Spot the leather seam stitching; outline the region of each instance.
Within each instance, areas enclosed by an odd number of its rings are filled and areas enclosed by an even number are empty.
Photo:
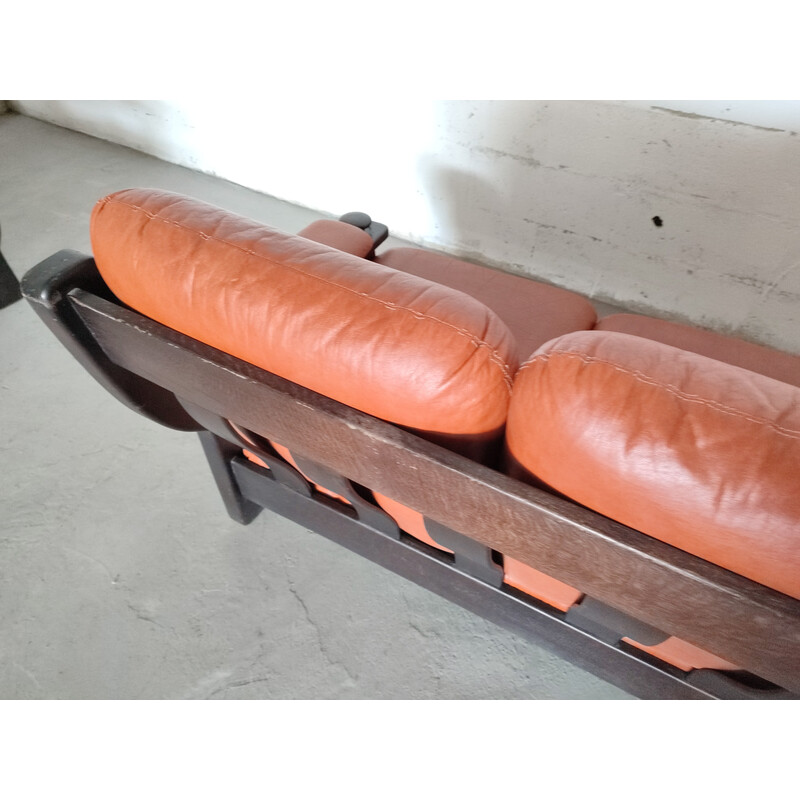
[[[663,389],[680,399],[706,406],[722,413],[742,418],[752,422],[772,428],[777,433],[793,439],[800,439],[800,432],[783,427],[770,420],[752,415],[730,407],[716,401],[705,399],[698,395],[690,394],[673,385],[659,381],[637,370],[630,369],[601,358],[567,351],[554,350],[547,353],[536,355],[520,367],[517,376],[537,362],[549,361],[551,356],[559,356],[577,359],[586,364],[601,364],[627,375],[637,381],[652,386]]]
[[[509,395],[512,389],[511,369],[492,345],[454,324],[398,304],[382,300],[364,292],[360,292],[327,279],[304,271],[294,266],[278,263],[264,255],[221,238],[215,237],[159,215],[139,206],[111,197],[100,201],[101,206],[113,203],[141,212],[150,218],[179,228],[208,240],[216,241],[268,262],[280,268],[288,268],[304,276],[378,303],[391,310],[403,310],[420,320],[427,319],[445,326],[470,340],[478,348],[483,347],[487,349],[490,361],[500,369]]]

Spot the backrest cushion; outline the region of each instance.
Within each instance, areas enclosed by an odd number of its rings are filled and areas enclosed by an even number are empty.
[[[644,337],[753,371],[774,379],[800,387],[800,356],[794,355],[704,329],[665,320],[634,314],[615,314],[597,321],[596,330],[616,331]]]
[[[365,231],[350,224],[336,220],[319,219],[312,222],[296,235],[334,248],[341,251],[365,258],[374,250],[374,243],[371,237]]]
[[[379,263],[462,291],[484,303],[506,323],[517,341],[523,358],[527,357],[548,340],[572,331],[593,329],[598,315],[589,300],[581,295],[522,276],[457,259],[453,257],[416,248],[400,247],[379,252],[375,260]]]
[[[132,189],[110,195],[95,205],[91,221],[91,240],[97,267],[109,287],[122,301],[143,314],[185,334],[327,396],[388,421],[420,430],[460,435],[485,435],[503,429],[513,375],[517,366],[516,343],[505,325],[486,306],[462,293],[296,236],[289,235],[193,199],[160,190]]]
[[[546,344],[520,369],[514,387],[507,428],[507,444],[511,457],[533,476],[559,492],[608,517],[791,596],[800,596],[800,389],[750,371],[646,339],[622,333],[590,331],[569,334]]]

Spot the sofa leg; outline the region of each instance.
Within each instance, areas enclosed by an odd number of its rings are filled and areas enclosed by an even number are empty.
[[[6,260],[0,251],[0,308],[10,305],[20,299],[22,296],[19,283]]]
[[[246,525],[253,521],[261,510],[260,506],[243,497],[231,469],[230,462],[233,457],[241,454],[241,449],[207,431],[200,431],[198,435],[225,507],[230,517],[241,524]]]

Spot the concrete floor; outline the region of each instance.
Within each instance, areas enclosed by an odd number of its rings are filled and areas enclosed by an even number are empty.
[[[0,699],[271,699],[275,698],[450,699],[626,699],[627,694],[518,637],[267,511],[250,526],[242,527],[227,518],[195,436],[165,430],[126,409],[97,385],[55,340],[24,301],[0,310]],[[0,220],[3,252],[18,277],[58,249],[89,251],[88,219],[94,202],[108,192],[131,186],[154,186],[185,193],[294,232],[319,215],[217,179],[174,166],[125,148],[13,114],[0,115]]]

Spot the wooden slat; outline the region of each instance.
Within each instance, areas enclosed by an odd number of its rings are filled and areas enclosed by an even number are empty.
[[[409,537],[396,538],[335,510],[335,504],[299,496],[279,483],[256,473],[256,468],[244,458],[237,458],[231,465],[244,496],[311,530],[465,608],[539,645],[608,682],[642,699],[712,699],[719,696],[718,691],[728,691],[721,696],[739,699],[742,695],[725,687],[702,688],[692,685],[677,668],[664,669],[649,662],[638,653],[627,651],[568,624],[563,613],[539,603],[506,586],[496,587],[461,571],[444,554]],[[749,691],[744,699],[773,699],[774,691],[761,694]]]
[[[417,510],[435,520],[571,585],[672,635],[698,645],[794,692],[800,691],[800,603],[566,501],[519,482],[376,419],[289,382],[78,289],[70,293],[72,303],[111,361],[169,390]]]

